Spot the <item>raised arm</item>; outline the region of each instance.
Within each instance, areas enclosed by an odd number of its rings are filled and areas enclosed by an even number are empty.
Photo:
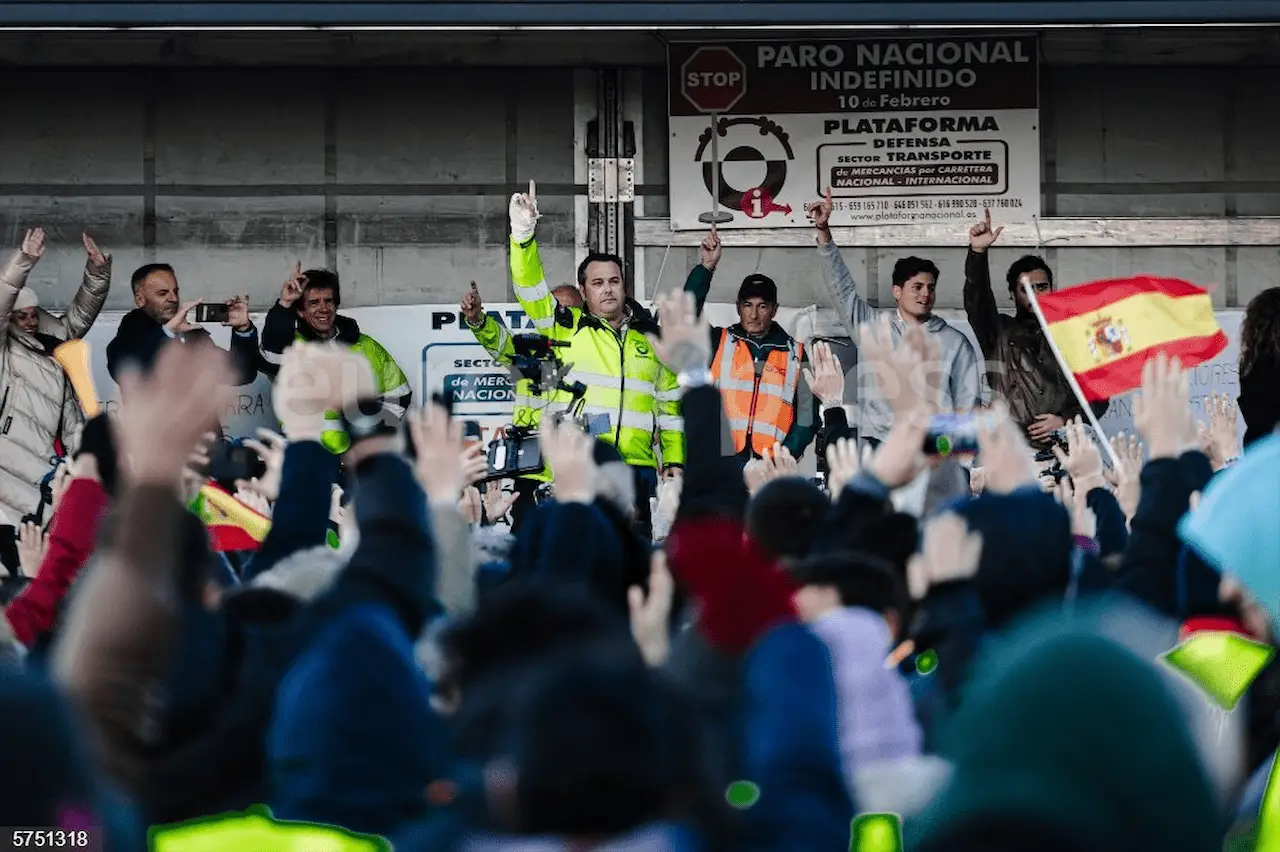
[[[498,364],[509,365],[515,353],[512,336],[504,324],[492,316],[485,313],[482,301],[477,285],[473,280],[461,303],[460,310],[466,323],[478,342]]]
[[[856,283],[842,257],[838,246],[834,243],[829,226],[829,217],[834,209],[829,186],[823,200],[807,205],[807,213],[814,223],[817,247],[823,266],[824,281],[828,289],[828,293],[839,308],[845,329],[851,338],[857,339],[857,329],[863,324],[872,322],[877,310],[857,293]]]
[[[708,297],[714,273],[722,254],[722,246],[714,225],[700,245],[700,263],[691,269],[686,279],[684,290],[694,295],[697,313],[701,313]]]
[[[112,268],[112,256],[103,253],[86,232],[82,237],[87,257],[82,282],[61,322],[66,339],[81,338],[89,331],[106,301],[110,284]]]
[[[535,183],[530,180],[529,192],[513,194],[509,207],[509,215],[511,228],[510,267],[515,295],[518,301],[539,333],[550,336],[555,325],[557,303],[547,284],[534,233],[539,215],[537,208]]]
[[[999,332],[999,313],[991,282],[988,255],[988,250],[1003,230],[1003,226],[992,229],[989,208],[984,219],[971,227],[969,249],[965,263],[965,280],[963,294],[966,315],[985,357],[990,360],[995,357]]]
[[[26,232],[21,248],[12,255],[6,265],[0,271],[0,316],[7,317],[12,311],[19,291],[25,286],[28,275],[43,254],[44,250],[44,229],[37,228]]]

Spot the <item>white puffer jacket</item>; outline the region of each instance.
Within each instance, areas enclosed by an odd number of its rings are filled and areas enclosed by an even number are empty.
[[[0,523],[19,524],[24,515],[34,512],[41,501],[39,483],[50,470],[60,422],[63,442],[68,453],[76,448],[85,417],[61,367],[50,357],[51,343],[82,337],[91,327],[105,303],[111,278],[111,257],[101,269],[86,264],[83,281],[64,317],[59,318],[39,308],[40,323],[37,335],[23,332],[8,319],[19,293],[36,261],[18,250],[0,272],[0,319],[8,329],[0,350],[0,510],[4,515]]]

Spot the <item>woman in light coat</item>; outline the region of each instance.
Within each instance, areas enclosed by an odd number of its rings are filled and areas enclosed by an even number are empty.
[[[82,235],[87,257],[83,281],[64,316],[56,317],[40,307],[36,294],[24,286],[30,272],[44,252],[44,231],[39,229],[27,232],[21,247],[0,271],[0,317],[8,316],[7,331],[0,352],[0,501],[1,523],[19,525],[25,515],[35,512],[41,502],[40,483],[52,467],[60,443],[64,455],[75,449],[85,417],[63,369],[50,357],[54,348],[66,340],[85,336],[105,303],[111,277],[111,257],[102,253],[88,235]]]

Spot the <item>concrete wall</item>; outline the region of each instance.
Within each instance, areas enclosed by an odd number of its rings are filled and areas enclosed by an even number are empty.
[[[398,34],[393,43],[280,36],[280,46],[262,36],[96,37],[51,34],[0,41],[9,110],[0,130],[0,245],[16,246],[25,227],[45,225],[56,240],[32,279],[48,305],[66,305],[83,262],[78,233],[87,228],[116,256],[117,280],[109,307],[128,307],[128,271],[152,258],[176,265],[186,295],[219,298],[249,291],[254,305],[270,303],[294,259],[338,268],[348,306],[454,301],[473,278],[489,301],[510,299],[504,247],[507,195],[536,176],[545,215],[540,231],[550,278],[571,280],[574,255],[574,139],[574,68],[614,61],[644,68],[640,97],[644,216],[666,214],[667,147],[663,49],[649,34],[549,36],[542,47],[532,41],[470,36],[415,46],[413,34]],[[1280,81],[1280,50],[1272,36],[1207,33],[1169,48],[1134,36],[1046,35],[1042,98],[1045,216],[1195,216],[1280,215],[1280,119],[1267,106]],[[1280,247],[1056,249],[1045,251],[1064,283],[1147,270],[1214,284],[1219,306],[1239,306],[1277,280]],[[820,299],[818,269],[811,250],[765,248],[727,251],[712,299],[732,299],[742,275],[760,269],[778,278],[786,305],[803,306]],[[656,247],[642,250],[646,292],[677,286],[697,255],[693,249]],[[957,226],[952,244],[916,248],[943,269],[939,307],[959,307],[965,227]],[[846,261],[882,304],[890,303],[888,273],[901,250],[848,248]],[[1018,252],[995,250],[992,263],[1001,268]],[[93,60],[123,67],[105,70],[84,66]]]
[[[85,228],[116,257],[116,282],[108,307],[129,307],[128,274],[144,261],[159,260],[176,266],[185,297],[223,298],[246,291],[257,306],[272,300],[294,259],[339,270],[345,305],[390,305],[453,300],[475,279],[487,300],[509,300],[505,254],[507,196],[512,186],[535,175],[540,181],[544,256],[560,273],[573,266],[573,72],[567,69],[413,68],[329,71],[305,69],[25,70],[5,74],[10,91],[40,93],[21,100],[21,120],[0,121],[0,245],[17,246],[25,228],[42,225],[51,233],[53,244],[31,279],[48,304],[66,305],[84,261],[79,235]],[[326,208],[335,226],[325,235]]]

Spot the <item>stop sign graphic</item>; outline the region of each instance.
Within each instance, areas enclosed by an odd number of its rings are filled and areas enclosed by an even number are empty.
[[[724,46],[710,46],[697,49],[681,68],[681,80],[682,92],[686,99],[702,113],[724,113],[731,109],[746,93],[746,65],[732,50]]]

